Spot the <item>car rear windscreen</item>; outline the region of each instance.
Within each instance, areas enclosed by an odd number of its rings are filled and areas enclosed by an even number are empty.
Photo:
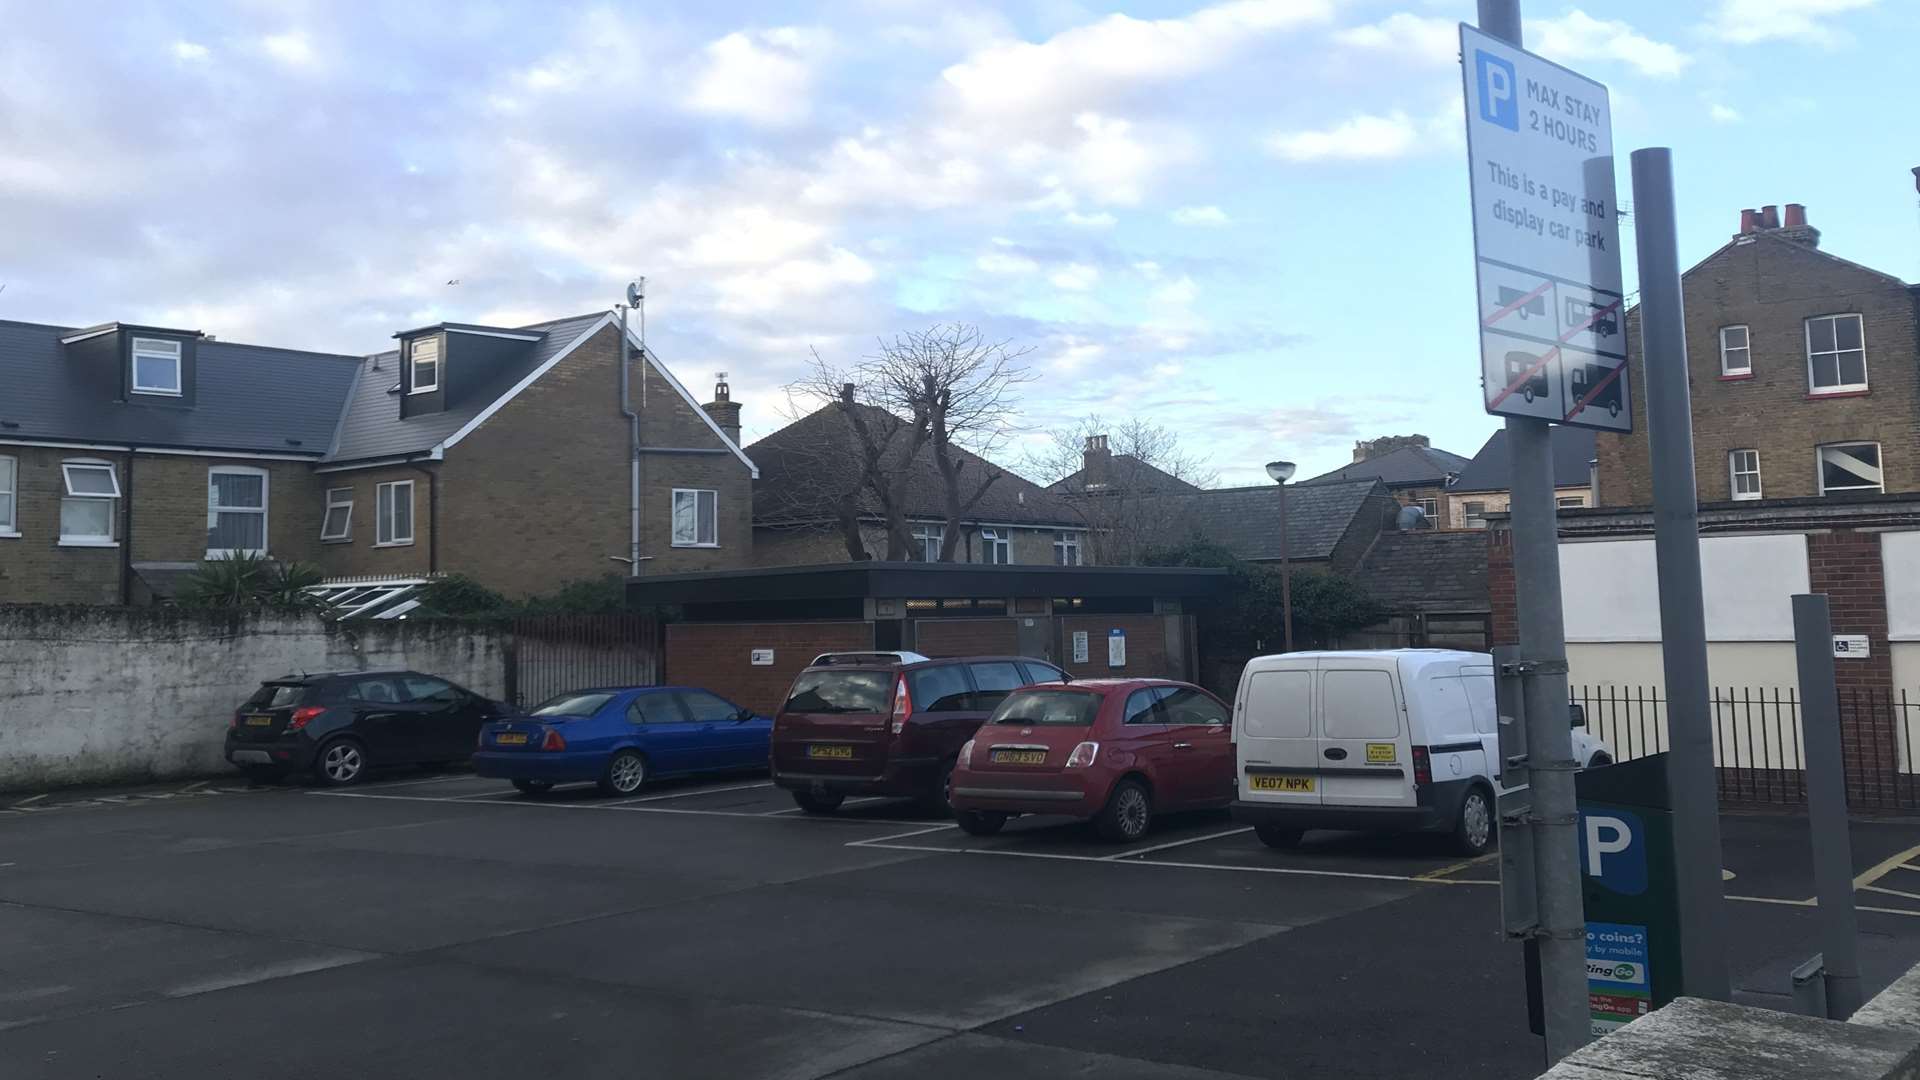
[[[858,670],[820,670],[803,673],[796,681],[782,711],[793,713],[884,713],[890,710],[895,678],[894,671]]]
[[[246,708],[265,709],[299,706],[305,699],[309,688],[303,684],[279,684],[269,683],[261,686],[246,702]]]
[[[556,696],[535,709],[531,715],[537,716],[582,717],[591,717],[610,701],[613,695],[606,693],[570,693]]]
[[[1012,692],[998,707],[988,722],[992,724],[1045,726],[1088,726],[1092,724],[1102,700],[1101,695],[1079,690],[1047,689],[1028,689]]]

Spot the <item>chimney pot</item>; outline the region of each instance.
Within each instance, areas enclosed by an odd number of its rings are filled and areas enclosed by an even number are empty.
[[[1784,227],[1789,228],[1804,228],[1807,224],[1804,204],[1790,203],[1785,206]]]
[[[1780,227],[1780,222],[1777,204],[1763,206],[1762,211],[1762,227],[1768,229],[1776,229]]]
[[[1741,211],[1739,235],[1749,235],[1756,231],[1758,214],[1754,209],[1745,209]]]

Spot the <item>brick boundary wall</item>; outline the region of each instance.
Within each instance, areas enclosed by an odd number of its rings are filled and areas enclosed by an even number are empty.
[[[1019,652],[1017,623],[1013,618],[970,618],[966,619],[916,619],[913,624],[915,651],[934,658],[982,655],[1011,655]]]
[[[839,622],[769,623],[674,623],[667,626],[665,671],[667,684],[702,687],[770,717],[784,701],[793,679],[814,657],[823,652],[868,650],[874,648],[873,623],[862,621]],[[750,660],[752,649],[773,648],[774,664],[756,667]]]
[[[1513,563],[1512,537],[1510,532],[1502,530],[1488,532],[1488,551],[1489,559],[1487,584],[1491,609],[1491,643],[1495,645],[1516,645],[1518,641],[1516,604],[1517,600]]]

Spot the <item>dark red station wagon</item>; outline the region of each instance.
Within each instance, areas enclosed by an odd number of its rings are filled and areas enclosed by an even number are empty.
[[[1229,708],[1206,691],[1190,684],[1162,679],[1105,679],[1023,689],[1010,694],[960,753],[952,778],[952,805],[961,828],[974,835],[996,834],[1010,816],[1024,813],[1065,815],[1091,820],[1104,839],[1128,843],[1145,836],[1157,812],[1227,806],[1236,795]]]
[[[833,813],[848,795],[911,796],[930,812],[946,813],[948,778],[960,748],[1011,691],[1035,683],[1063,683],[1068,676],[1046,661],[1022,657],[978,657],[931,659],[912,652],[824,653],[797,677],[774,721],[771,737],[771,770],[775,784],[790,791],[798,806],[811,813]]]

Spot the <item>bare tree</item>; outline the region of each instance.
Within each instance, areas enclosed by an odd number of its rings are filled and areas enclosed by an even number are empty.
[[[1060,492],[1087,521],[1093,560],[1106,565],[1133,565],[1151,548],[1176,543],[1184,533],[1187,497],[1218,482],[1207,458],[1182,446],[1178,432],[1150,420],[1135,417],[1114,424],[1095,414],[1052,433],[1048,444],[1028,454],[1024,468]]]
[[[930,454],[945,527],[939,560],[952,562],[962,535],[961,522],[1004,472],[994,467],[974,465],[967,453],[986,455],[1003,446],[1011,433],[1012,391],[1031,377],[1019,362],[1028,350],[986,339],[976,327],[950,323],[880,341],[875,352],[848,365],[834,364],[815,351],[807,374],[788,387],[789,411],[799,417],[820,403],[830,403],[846,425],[847,440],[817,439],[802,454],[819,456],[792,473],[808,478],[788,498],[829,506],[852,559],[869,558],[860,526],[861,518],[873,513],[884,522],[887,560],[905,559],[913,543],[907,516],[917,483],[925,483],[923,454]]]

